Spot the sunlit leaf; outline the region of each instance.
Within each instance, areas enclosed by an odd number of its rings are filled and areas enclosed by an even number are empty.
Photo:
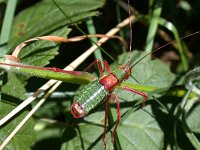
[[[39,2],[33,6],[24,10],[24,11],[20,12],[16,18],[12,29],[12,33],[9,42],[9,47],[10,51],[21,42],[34,37],[48,34],[49,33],[60,27],[71,24],[71,21],[63,15],[57,7],[50,1],[44,0],[46,1]],[[74,23],[92,16],[97,15],[97,12],[91,10],[94,10],[100,7],[104,4],[104,0],[99,1],[87,0],[66,0],[68,1],[62,0],[57,1],[58,3],[65,12]]]

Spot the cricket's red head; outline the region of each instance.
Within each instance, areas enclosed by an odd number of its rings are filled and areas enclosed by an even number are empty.
[[[70,109],[70,113],[75,117],[73,118],[79,118],[83,117],[87,114],[84,109],[79,103],[75,101],[72,105]]]

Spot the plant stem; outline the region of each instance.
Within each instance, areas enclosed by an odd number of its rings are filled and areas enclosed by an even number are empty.
[[[3,21],[2,29],[1,30],[0,41],[0,45],[5,45],[1,47],[0,48],[0,55],[2,55],[6,54],[7,50],[7,42],[8,42],[11,30],[12,23],[14,18],[14,13],[16,8],[17,2],[17,0],[8,0],[7,3],[7,5],[5,15]]]
[[[146,43],[145,50],[148,54],[149,53],[151,52],[153,48],[154,38],[157,31],[159,20],[162,10],[162,6],[163,0],[157,0],[153,10],[152,18],[149,18],[149,19],[151,22],[148,32]]]

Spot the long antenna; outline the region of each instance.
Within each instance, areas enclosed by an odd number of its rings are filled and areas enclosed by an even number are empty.
[[[132,23],[130,18],[131,14],[130,7],[130,0],[127,0],[128,4],[128,8],[129,18],[129,22],[130,32],[130,36],[129,49],[128,62],[126,63],[130,64],[130,63],[131,57],[130,59],[132,46],[133,41],[131,40],[133,40],[132,31]]]
[[[172,44],[172,43],[176,41],[177,40],[174,40],[156,49],[151,52],[150,52],[144,56],[134,63],[131,67],[131,69],[142,60],[146,57],[150,55],[151,54],[152,54],[165,47]],[[200,33],[200,29],[199,31],[193,33],[180,38],[179,39],[181,40],[189,37]]]

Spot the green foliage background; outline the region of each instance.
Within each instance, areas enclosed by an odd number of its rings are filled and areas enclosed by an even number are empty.
[[[137,11],[133,11],[137,17],[136,21],[133,25],[133,49],[130,55],[132,64],[133,63],[155,47],[158,47],[166,43],[165,36],[161,35],[160,30],[165,31],[172,39],[177,38],[178,50],[170,46],[155,53],[156,56],[161,58],[171,56],[170,66],[158,60],[151,60],[148,56],[144,59],[133,68],[131,77],[122,83],[132,88],[148,93],[149,97],[145,107],[141,108],[142,97],[121,89],[117,89],[114,91],[120,99],[122,119],[117,131],[114,146],[112,145],[110,137],[113,128],[115,124],[117,114],[114,102],[110,104],[109,113],[109,122],[107,136],[107,149],[148,149],[156,150],[161,149],[200,149],[199,137],[200,127],[199,111],[198,94],[192,93],[187,98],[186,94],[188,90],[184,88],[184,74],[194,67],[199,65],[199,35],[192,36],[184,40],[179,39],[181,37],[199,30],[198,20],[200,8],[200,1],[167,1],[155,0],[145,1],[131,0],[130,5],[134,7]],[[10,1],[2,0],[0,3],[0,24],[1,28],[0,51],[1,56],[11,53],[18,44],[26,40],[37,36],[48,35],[55,35],[65,37],[72,37],[83,34],[72,24],[76,23],[87,35],[91,28],[96,28],[96,33],[105,33],[119,22],[128,16],[127,7],[122,1],[102,0],[55,0],[68,16],[68,19],[50,0],[36,1],[16,1],[16,6],[15,15],[2,19]],[[104,115],[104,105],[100,106],[83,119],[74,119],[69,112],[70,107],[73,101],[73,97],[78,89],[78,85],[74,85],[67,83],[63,83],[57,90],[14,137],[5,149],[20,149],[18,150],[36,149],[103,149],[102,135],[103,131]],[[40,41],[34,42],[25,47],[20,54],[20,58],[23,63],[35,66],[49,66],[62,68],[72,61],[92,44],[87,40],[82,42],[62,44]],[[29,78],[21,74],[5,73],[2,78],[2,88],[0,106],[0,119],[4,117],[27,97],[27,93],[33,92],[47,80],[37,78]],[[112,40],[102,47],[116,60],[110,59],[106,54],[102,53],[103,56],[97,56],[98,58],[108,60],[113,70],[119,65],[127,64],[128,56],[123,47],[118,41]],[[36,103],[34,103],[5,124],[0,127],[0,143],[2,143],[11,132]],[[119,34],[127,41],[129,41],[130,27],[125,27]],[[77,69],[82,70],[95,59],[93,55]],[[94,22],[90,28],[86,22],[92,18]],[[8,28],[3,28],[5,21]],[[11,31],[8,24],[12,24]],[[173,55],[169,55],[171,51],[174,51]],[[178,55],[179,59],[172,59]],[[5,38],[7,32],[9,39]]]

